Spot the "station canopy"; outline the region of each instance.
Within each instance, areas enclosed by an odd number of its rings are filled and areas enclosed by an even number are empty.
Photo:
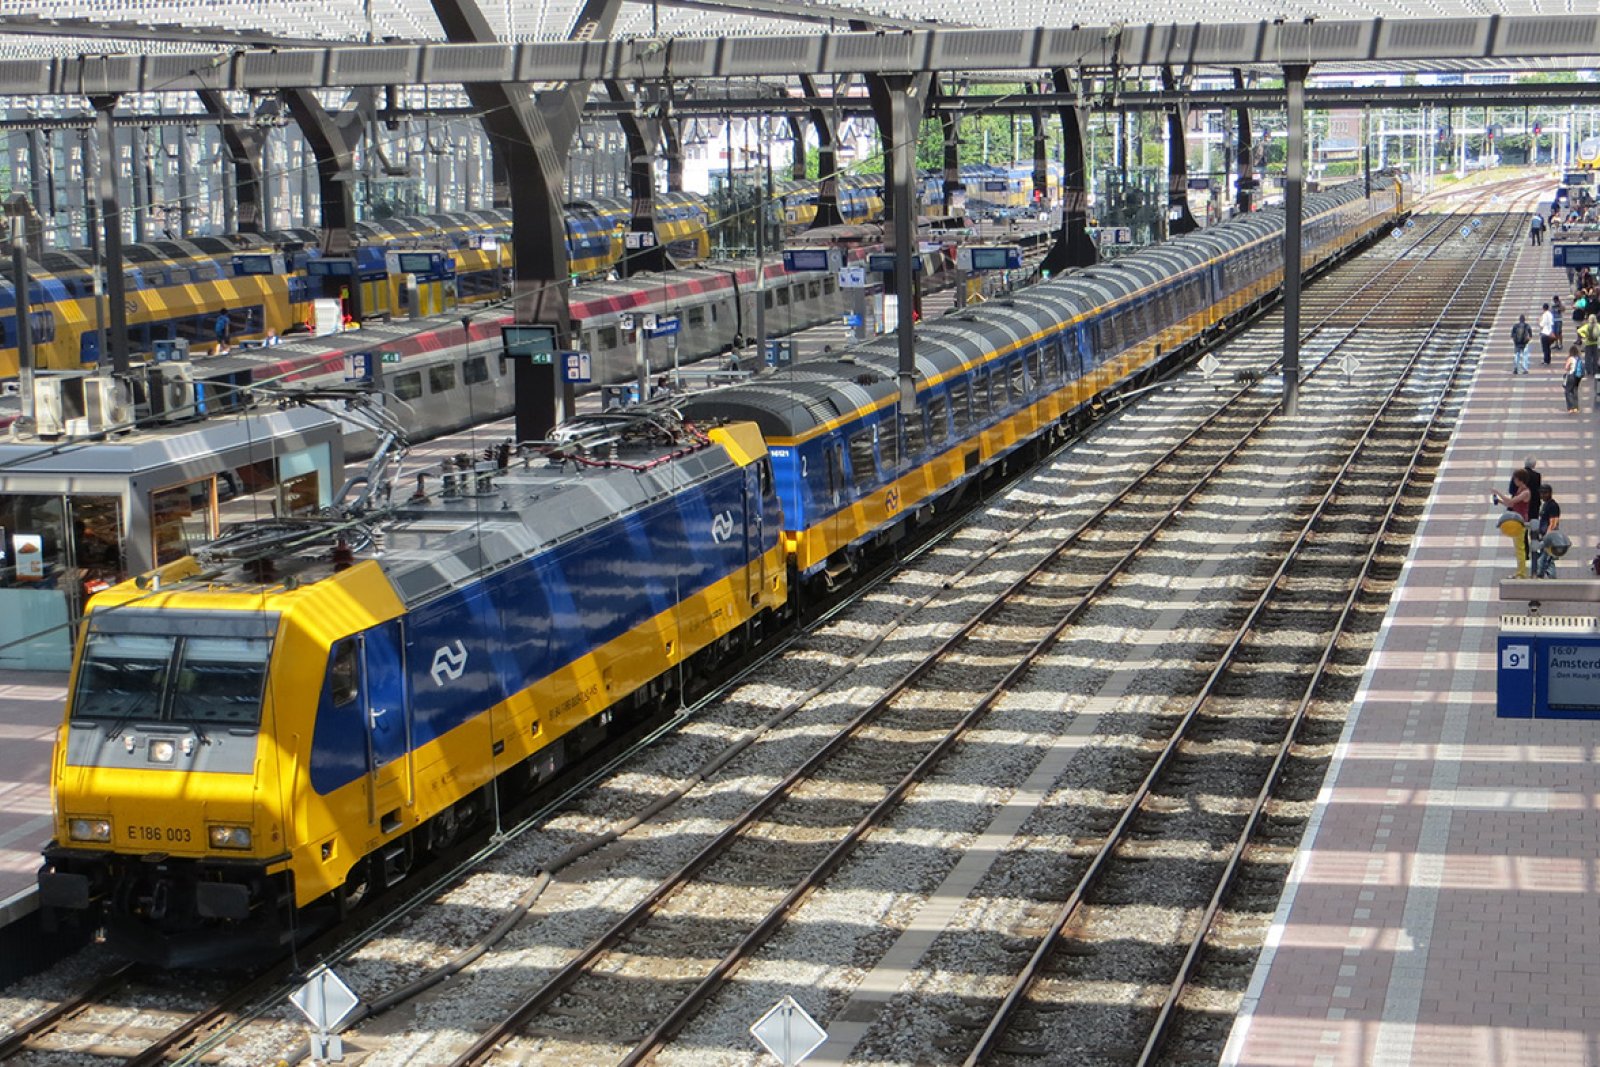
[[[1353,21],[1574,15],[1574,0],[1273,0],[1209,0],[1199,7],[1191,0],[987,0],[982,4],[954,5],[945,0],[872,0],[862,3],[807,3],[802,0],[626,0],[614,26],[612,38],[667,37],[692,38],[844,32],[856,21],[883,30],[975,27],[988,29],[1085,26],[1192,25],[1202,10],[1205,24],[1275,21]],[[5,0],[0,20],[0,60],[101,55],[220,51],[269,45],[316,46],[370,41],[400,43],[440,41],[445,38],[430,0]],[[502,41],[539,42],[566,40],[583,0],[478,0],[479,8]],[[1563,57],[1514,63],[1490,59],[1455,60],[1449,70],[1570,69],[1592,65],[1593,59]],[[1372,61],[1318,66],[1315,70],[1396,71],[1444,69],[1426,60],[1388,61],[1376,56]]]

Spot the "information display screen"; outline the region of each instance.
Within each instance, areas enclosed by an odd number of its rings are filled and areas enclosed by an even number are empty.
[[[1547,706],[1553,709],[1580,710],[1600,710],[1600,644],[1570,644],[1551,642],[1546,646],[1547,656],[1546,666]]]
[[[431,253],[400,253],[398,257],[399,268],[401,273],[424,275],[430,275],[433,271],[433,257]]]

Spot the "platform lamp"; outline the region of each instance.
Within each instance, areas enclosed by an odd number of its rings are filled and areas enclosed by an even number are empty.
[[[557,331],[555,326],[536,324],[508,324],[501,327],[503,351],[514,367],[515,411],[515,428],[518,443],[547,440],[556,423],[557,383],[555,361]]]

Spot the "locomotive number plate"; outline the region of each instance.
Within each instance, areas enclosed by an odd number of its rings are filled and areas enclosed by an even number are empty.
[[[192,839],[191,831],[186,828],[164,827],[141,825],[129,825],[126,830],[129,840],[145,843],[189,843]]]

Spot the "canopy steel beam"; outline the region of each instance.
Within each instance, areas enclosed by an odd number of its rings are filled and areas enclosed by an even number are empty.
[[[360,138],[365,115],[372,110],[372,92],[365,89],[352,93],[344,109],[334,116],[325,110],[312,92],[302,90],[286,91],[283,99],[316,160],[323,252],[339,256],[348,254],[352,246],[350,228],[355,222],[353,181],[357,175],[354,166],[354,148]],[[349,290],[359,310],[360,285],[352,282]]]
[[[1541,83],[1535,84],[1306,88],[1306,106],[1313,110],[1352,108],[1402,109],[1424,106],[1480,107],[1487,106],[1565,107],[1582,99],[1590,83]],[[1179,98],[1193,110],[1250,109],[1281,112],[1286,107],[1284,89],[1237,88],[1233,89],[1194,89],[1181,95],[1155,91],[1120,91],[1112,108],[1108,99],[1098,101],[1101,110],[1165,111]],[[673,111],[681,115],[707,114],[807,116],[813,110],[835,106],[833,97],[806,95],[674,99]],[[1077,96],[1045,93],[1019,99],[1009,96],[951,95],[946,92],[928,103],[929,118],[949,114],[1028,112],[1040,107],[1077,106]],[[128,111],[112,117],[116,126],[182,126],[204,121],[254,124],[258,121],[245,115],[216,121],[201,113],[175,114],[144,114]],[[64,115],[56,117],[0,119],[0,131],[22,130],[91,129],[96,122],[92,115]],[[396,119],[477,119],[481,111],[470,107],[400,108],[386,113]],[[585,119],[616,115],[630,106],[592,98],[582,108]],[[870,115],[869,101],[860,97],[841,97],[836,101],[841,115]]]
[[[1088,167],[1085,137],[1086,115],[1080,111],[1073,93],[1070,72],[1060,69],[1051,72],[1055,99],[1068,102],[1057,105],[1063,133],[1062,229],[1041,265],[1042,269],[1057,273],[1073,268],[1092,266],[1099,261],[1098,248],[1088,232]]]
[[[264,168],[263,153],[266,141],[266,129],[258,125],[229,121],[237,118],[229,109],[220,93],[207,90],[198,94],[207,111],[216,120],[233,167],[237,208],[237,233],[260,233],[269,228],[264,221],[270,217],[269,190],[262,180]]]
[[[566,42],[377,45],[249,51],[200,56],[186,54],[93,56],[0,62],[0,95],[102,94],[360,86],[580,82],[602,79],[715,78],[810,74],[923,73],[937,71],[1037,71],[1109,64],[1114,58],[1125,69],[1158,69],[1164,63],[1191,69],[1245,66],[1490,61],[1546,66],[1555,58],[1583,62],[1600,51],[1600,13],[1552,16],[1353,20],[936,30],[739,37],[605,40],[602,34]]]

